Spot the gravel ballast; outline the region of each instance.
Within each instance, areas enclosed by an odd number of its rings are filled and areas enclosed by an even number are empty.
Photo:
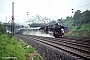
[[[70,56],[69,55],[59,51],[59,50],[56,49],[52,47],[42,43],[36,41],[32,39],[28,39],[27,37],[27,39],[23,37],[23,38],[18,36],[18,38],[22,39],[23,41],[31,45],[37,49],[38,50],[38,54],[39,52],[44,59],[45,60],[79,60],[77,58]]]

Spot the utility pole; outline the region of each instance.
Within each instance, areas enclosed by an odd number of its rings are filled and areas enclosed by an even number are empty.
[[[5,16],[5,23],[7,23],[7,16]]]
[[[14,2],[12,2],[12,16],[11,27],[11,35],[14,36]]]

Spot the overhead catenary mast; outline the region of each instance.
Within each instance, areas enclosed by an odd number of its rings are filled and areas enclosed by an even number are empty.
[[[11,28],[11,33],[13,37],[14,35],[14,2],[12,2],[12,17]]]

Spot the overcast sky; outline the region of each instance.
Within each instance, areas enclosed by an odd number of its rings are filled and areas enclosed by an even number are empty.
[[[22,18],[26,18],[27,14],[26,12],[28,12],[29,15],[27,16],[35,16],[36,14],[40,14],[38,15],[45,17],[43,16],[49,17],[53,19],[64,18],[67,16],[70,16],[74,14],[71,9],[75,9],[73,11],[79,10],[84,11],[88,9],[90,10],[90,0],[5,0],[0,0],[0,18],[3,18],[4,19],[6,15],[10,20],[12,13],[12,2],[14,1],[15,5],[14,12],[15,10],[14,14],[15,12],[15,16],[16,20],[18,15],[22,21]]]

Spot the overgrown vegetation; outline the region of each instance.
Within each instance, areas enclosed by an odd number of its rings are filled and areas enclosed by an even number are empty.
[[[33,58],[33,60],[41,60],[41,56],[37,53],[36,49],[30,46],[21,40],[15,37],[11,37],[10,35],[5,33],[5,30],[3,25],[1,23],[0,25],[0,60],[27,60],[25,59],[29,60]]]
[[[15,37],[11,38],[10,39],[9,35],[5,34],[1,34],[3,35],[0,35],[0,60],[6,60],[4,59],[11,60],[9,59],[20,60],[25,60],[26,59],[25,55],[25,51],[22,47],[18,42],[16,38]]]

